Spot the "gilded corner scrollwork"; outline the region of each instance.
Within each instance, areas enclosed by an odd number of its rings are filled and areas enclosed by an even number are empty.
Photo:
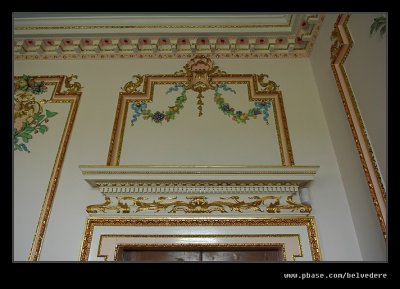
[[[65,77],[65,86],[67,89],[66,93],[71,94],[75,93],[80,92],[83,87],[82,87],[80,83],[76,81],[74,82],[72,82],[73,79],[77,79],[78,78],[77,75],[72,74],[72,75]]]
[[[263,91],[272,92],[278,92],[279,90],[279,85],[277,85],[275,81],[269,80],[268,82],[264,82],[264,78],[266,77],[267,79],[269,76],[265,74],[261,74],[257,76],[257,80],[258,80],[260,86],[263,87]]]
[[[142,85],[144,80],[144,76],[139,75],[135,75],[132,77],[136,79],[136,81],[135,82],[131,81],[127,82],[124,86],[125,87],[121,88],[124,92],[129,93],[136,93],[138,92],[138,88]]]
[[[178,199],[178,196],[169,197],[163,196],[158,197],[130,196],[117,196],[113,197],[105,196],[105,202],[101,204],[88,206],[86,210],[89,213],[95,214],[100,213],[116,213],[131,214],[146,211],[153,211],[156,213],[162,211],[166,211],[170,213],[184,212],[185,213],[210,213],[214,212],[225,213],[229,212],[240,213],[244,211],[249,211],[263,213],[274,213],[291,212],[310,213],[312,209],[311,206],[295,202],[292,195],[287,196],[286,201],[282,203],[282,196],[277,196],[268,195],[264,196],[252,196],[242,197],[238,196],[220,197],[213,200],[208,200],[211,198],[204,196],[188,196]]]

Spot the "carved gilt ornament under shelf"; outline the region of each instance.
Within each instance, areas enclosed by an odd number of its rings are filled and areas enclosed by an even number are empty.
[[[318,167],[313,166],[303,167],[267,167],[213,166],[121,166],[117,167],[107,166],[80,166],[86,181],[93,187],[97,187],[105,199],[104,203],[96,204],[87,206],[87,212],[91,214],[109,215],[120,214],[127,216],[132,215],[138,215],[178,213],[202,214],[207,213],[239,214],[243,213],[252,214],[309,214],[312,209],[311,205],[300,202],[298,189],[313,179]]]

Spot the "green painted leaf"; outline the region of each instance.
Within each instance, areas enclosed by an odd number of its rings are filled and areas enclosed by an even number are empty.
[[[38,122],[42,121],[45,117],[45,115],[44,114],[40,115],[41,114],[36,114],[33,116],[34,120],[36,120]]]
[[[21,131],[25,131],[23,130],[27,129],[25,128],[29,126],[28,122],[25,121],[23,124]]]
[[[14,150],[18,150],[17,149],[20,151],[24,150],[23,149],[19,144],[14,144]]]
[[[380,31],[380,35],[383,36],[385,34],[386,30],[386,24],[384,27],[383,25]]]
[[[20,137],[30,139],[32,139],[32,135],[28,133],[24,132],[23,131],[20,135]]]
[[[46,117],[49,118],[50,118],[58,114],[57,112],[52,112],[48,110],[46,110]]]
[[[23,80],[28,81],[32,79],[32,77],[28,75],[23,74],[22,79],[25,79]]]
[[[24,132],[29,133],[33,132],[35,129],[34,127],[26,127],[24,130]]]
[[[22,137],[23,142],[28,143],[29,141],[29,139],[23,136]]]
[[[48,127],[45,125],[40,125],[41,126],[37,129],[41,132],[40,133],[44,134],[47,130],[48,132]]]

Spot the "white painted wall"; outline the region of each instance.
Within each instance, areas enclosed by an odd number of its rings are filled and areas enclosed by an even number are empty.
[[[118,96],[121,87],[135,74],[153,74],[172,73],[182,68],[187,60],[131,59],[133,60],[112,60],[18,61],[14,63],[15,74],[20,75],[24,73],[33,75],[77,73],[84,89],[80,105],[71,137],[43,246],[40,260],[45,261],[65,260],[74,261],[78,260],[86,215],[86,205],[102,202],[102,197],[84,181],[78,166],[84,164],[102,165],[106,163],[108,150]],[[323,260],[334,261],[362,260],[342,180],[328,128],[322,108],[310,61],[306,59],[217,59],[216,64],[229,73],[266,73],[279,84],[282,91],[295,162],[298,165],[320,165],[321,167],[311,187],[312,201],[318,229]],[[25,235],[21,234],[20,238],[33,239],[32,232],[26,231]],[[246,162],[246,158],[238,153],[237,162]],[[16,194],[25,196],[23,191],[15,191]],[[15,211],[15,214],[27,214],[22,211]],[[255,150],[255,154],[264,153],[267,148],[260,152]],[[153,154],[157,152],[149,151],[142,153]],[[17,246],[15,250],[27,250]],[[13,226],[22,226],[19,222]]]
[[[369,191],[365,176],[363,172],[349,124],[348,123],[338,89],[335,82],[332,70],[330,66],[330,48],[331,44],[330,35],[338,14],[328,14],[322,27],[311,56],[311,62],[323,110],[328,126],[331,140],[333,144],[338,165],[350,208],[355,230],[357,235],[358,241],[363,261],[369,261],[386,260],[386,247]],[[352,68],[353,73],[348,77],[353,88],[358,86],[353,86],[353,75],[359,72],[364,74],[363,70],[353,62],[346,65],[346,69],[354,64],[356,66]],[[370,80],[363,80],[363,85],[368,89],[373,89],[375,83]],[[354,47],[350,54],[351,55],[356,51],[357,43],[356,41]],[[370,49],[367,45],[361,48],[366,51]],[[368,21],[364,25],[368,31]],[[355,89],[356,98],[358,89]],[[374,108],[371,103],[370,109]],[[374,73],[371,71],[371,78]]]
[[[382,37],[377,32],[374,36],[370,37],[370,26],[373,22],[374,18],[382,16],[384,14],[353,14],[350,18],[348,24],[354,43],[354,45],[345,63],[345,67],[365,125],[378,166],[382,176],[382,180],[386,188],[387,182],[387,33]]]

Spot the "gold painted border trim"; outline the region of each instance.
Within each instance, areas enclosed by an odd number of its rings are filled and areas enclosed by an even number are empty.
[[[79,54],[62,54],[58,55],[46,54],[15,54],[13,59],[17,61],[30,60],[79,60],[77,59],[90,60],[115,59],[189,59],[195,56],[197,54],[187,53],[154,53],[119,53],[109,54],[105,53]],[[270,59],[293,58],[308,58],[309,56],[305,50],[301,50],[301,53],[280,52],[280,53],[241,53],[220,53],[216,54],[210,53],[203,53],[211,59]]]
[[[269,249],[272,248],[281,248],[282,252],[283,261],[287,261],[285,245],[284,243],[243,243],[221,244],[162,244],[148,243],[150,244],[116,244],[114,251],[114,260],[112,261],[117,261],[117,257],[120,253],[120,249],[130,248],[141,249],[145,248],[147,249],[151,248],[157,249],[155,248],[160,248],[168,250],[169,249],[173,249],[177,248],[182,249],[206,249],[227,248],[231,249],[233,248],[238,249],[257,248]],[[107,257],[105,257],[105,258],[107,262]]]
[[[56,75],[54,76],[34,76],[34,80],[42,80],[48,85],[55,85],[50,101],[53,103],[70,103],[71,105],[63,132],[58,149],[53,167],[47,189],[42,206],[34,238],[33,239],[32,245],[28,259],[30,261],[37,261],[40,255],[44,237],[49,219],[56,192],[65,156],[74,122],[79,104],[80,99],[82,92],[60,92],[66,76],[62,75]],[[15,80],[21,77],[14,77]]]
[[[119,165],[115,166],[105,165],[80,165],[79,168],[114,168],[157,168],[164,169],[169,168],[174,169],[181,168],[185,168],[189,169],[194,168],[203,168],[212,169],[216,168],[225,169],[229,168],[236,169],[243,169],[250,168],[259,169],[278,168],[282,168],[282,166],[275,165]],[[299,166],[293,165],[292,168],[314,169],[320,166],[303,165]]]
[[[315,171],[270,171],[266,172],[254,171],[233,171],[229,172],[225,171],[136,171],[134,172],[130,171],[126,171],[120,170],[122,171],[90,171],[82,172],[83,175],[102,174],[160,174],[164,175],[179,174],[195,174],[193,175],[210,174],[217,175],[221,174],[223,175],[228,174],[228,175],[232,174],[236,175],[255,174],[261,175],[280,174],[315,174]]]
[[[25,26],[15,27],[15,30],[61,30],[74,29],[78,30],[93,29],[153,29],[157,28],[166,29],[172,28],[173,29],[179,28],[186,29],[216,28],[260,28],[283,27],[290,27],[290,22],[289,25],[285,24],[259,24],[237,25],[82,25],[72,26],[74,25],[66,26]]]
[[[188,77],[171,74],[157,75],[150,75],[146,74],[143,80],[143,92],[136,91],[132,93],[124,92],[120,92],[117,105],[112,132],[107,160],[107,165],[112,166],[119,166],[127,115],[129,104],[135,101],[145,100],[152,101],[153,99],[154,85],[159,84],[186,83]],[[295,165],[284,106],[282,94],[280,91],[272,92],[262,91],[258,90],[257,79],[256,74],[222,74],[213,76],[213,82],[248,84],[249,101],[268,100],[272,100],[274,112],[275,124],[278,136],[278,143],[280,151],[282,166],[291,166]]]
[[[142,29],[161,28],[165,29],[172,28],[191,28],[195,29],[202,28],[259,28],[282,27],[290,27],[292,23],[293,15],[294,14],[290,14],[289,24],[266,24],[228,25],[80,25],[58,26],[22,26],[13,28],[16,30],[48,30],[87,29]]]
[[[331,36],[335,38],[331,50],[331,66],[335,79],[337,85],[353,136],[360,159],[367,181],[370,192],[384,238],[387,239],[386,214],[387,214],[386,207],[386,194],[378,168],[364,124],[352,89],[344,65],[344,63],[353,45],[353,41],[348,26],[347,26],[350,15],[339,14]]]
[[[322,259],[316,226],[314,216],[308,216],[306,217],[291,217],[269,218],[258,218],[254,217],[246,218],[209,218],[205,217],[187,218],[172,218],[168,217],[160,218],[131,218],[109,217],[88,217],[86,221],[80,253],[80,261],[88,261],[91,244],[95,227],[98,226],[306,226],[308,234],[309,242],[312,258],[315,261],[321,261]]]
[[[175,234],[134,234],[108,234],[100,235],[100,238],[97,253],[97,257],[103,257],[106,262],[109,256],[105,255],[101,255],[100,252],[102,245],[103,238],[261,238],[276,237],[276,238],[283,237],[297,237],[298,246],[298,250],[299,254],[292,255],[292,261],[296,261],[296,257],[304,257],[300,235],[301,234],[287,234],[190,234],[181,234],[183,235]],[[286,243],[246,243],[242,244],[238,243],[232,243],[233,246],[238,245],[241,247],[245,248],[253,245],[257,246],[258,245],[263,246],[270,247],[270,245],[279,245],[282,249],[284,261],[287,261],[287,259],[285,247]],[[121,243],[116,245],[114,257],[115,262],[118,255],[119,248],[124,248],[128,247],[132,245],[138,247],[149,245],[150,246],[163,246],[163,244],[123,244]],[[187,244],[188,246],[193,245],[191,246],[199,245],[200,248],[207,247],[207,244]],[[165,247],[169,247],[169,245],[174,245],[174,243],[169,244],[165,244]],[[226,244],[222,244],[229,247],[230,243]],[[210,246],[213,245],[219,245],[217,244],[209,244]]]

